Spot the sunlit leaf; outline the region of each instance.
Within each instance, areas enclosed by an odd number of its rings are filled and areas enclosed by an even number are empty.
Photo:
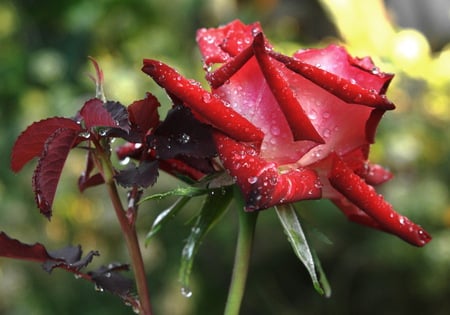
[[[27,127],[17,139],[12,150],[11,161],[11,167],[14,172],[18,172],[25,164],[35,157],[39,157],[44,149],[44,145],[48,138],[57,130],[62,128],[80,131],[81,127],[74,120],[60,117],[54,117],[36,122]]]
[[[189,281],[194,259],[202,242],[203,239],[208,232],[220,219],[228,208],[233,196],[233,189],[232,185],[227,187],[211,190],[206,198],[201,210],[197,217],[197,218],[191,229],[191,232],[182,251],[181,264],[179,274],[179,279],[185,292],[190,292],[189,287]]]
[[[47,140],[44,146],[44,150],[40,158],[32,179],[36,202],[42,214],[43,214],[48,218],[52,215],[52,207],[53,201],[62,170],[68,155],[78,135],[78,131],[71,129],[57,129]]]
[[[309,273],[316,291],[323,295],[328,295],[329,290],[326,289],[330,287],[329,286],[324,277],[318,277],[318,271],[314,257],[304,233],[296,212],[291,203],[287,205],[280,205],[275,207],[278,216],[290,243],[295,253],[304,265]]]
[[[103,103],[100,99],[95,98],[86,102],[79,112],[82,117],[85,125],[85,128],[89,130],[93,127],[118,127],[118,123],[114,120],[110,112],[106,108]]]

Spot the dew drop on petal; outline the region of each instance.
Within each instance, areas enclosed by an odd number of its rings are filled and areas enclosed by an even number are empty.
[[[272,126],[270,132],[271,130],[271,134],[274,136],[276,136],[280,135],[280,128],[277,126]]]
[[[253,177],[250,177],[247,179],[250,184],[255,184],[257,181],[257,177],[255,176],[251,176]]]
[[[210,103],[212,98],[210,93],[204,93],[202,96],[202,98],[203,102],[208,103]]]

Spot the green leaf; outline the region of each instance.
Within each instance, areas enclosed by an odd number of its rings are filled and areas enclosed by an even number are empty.
[[[295,210],[292,204],[280,205],[275,207],[278,216],[290,243],[295,253],[305,266],[311,278],[316,291],[325,296],[329,296],[330,292],[328,283],[324,275],[320,264],[317,264],[318,260],[314,258],[313,252],[310,248]],[[318,272],[320,273],[318,277]]]
[[[181,264],[179,274],[179,280],[182,285],[182,291],[185,296],[190,296],[189,281],[194,259],[198,251],[200,245],[204,237],[207,233],[221,218],[228,208],[233,196],[233,187],[230,186],[211,190],[206,198],[201,210],[197,217],[195,222],[191,229],[191,232],[182,251]]]
[[[190,196],[184,196],[180,198],[172,205],[172,206],[165,210],[160,213],[155,220],[150,230],[147,235],[145,240],[145,244],[147,245],[151,238],[168,222],[175,217],[191,198]]]
[[[193,186],[189,186],[187,187],[180,187],[164,193],[154,194],[146,197],[142,199],[139,203],[140,204],[146,201],[157,199],[162,199],[170,196],[174,196],[193,197],[203,195],[207,193],[209,191],[206,189]]]

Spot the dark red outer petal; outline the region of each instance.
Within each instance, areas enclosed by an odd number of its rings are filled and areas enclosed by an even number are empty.
[[[413,245],[418,246],[423,246],[431,240],[431,236],[423,229],[405,217],[397,213],[390,204],[386,202],[382,196],[377,194],[373,187],[366,184],[366,182],[353,172],[342,160],[335,156],[334,158],[331,172],[329,176],[329,180],[332,186],[350,201],[380,224],[381,228],[390,233],[394,234]]]
[[[364,105],[386,110],[391,110],[395,108],[394,104],[388,100],[384,94],[380,94],[376,91],[369,90],[351,82],[346,79],[310,64],[301,61],[284,55],[272,52],[270,55],[281,62],[285,64],[286,67],[299,74],[314,83],[320,86],[332,94],[338,97],[345,102]]]
[[[276,99],[291,129],[295,141],[304,140],[310,140],[319,143],[326,143],[319,134],[312,124],[295,95],[293,91],[282,75],[279,71],[280,64],[275,64],[266,52],[264,38],[262,32],[255,37],[253,45],[256,58],[260,66],[260,68],[270,88],[272,93]]]
[[[238,185],[243,192],[246,202],[246,210],[251,211],[265,209],[278,204],[289,203],[301,200],[312,199],[317,199],[321,197],[321,187],[318,176],[313,170],[307,169],[296,169],[280,174],[275,163],[268,162],[258,156],[256,150],[248,145],[237,142],[230,138],[218,132],[213,134],[218,148],[220,157],[225,167],[236,180]]]
[[[237,113],[218,97],[206,91],[196,84],[186,79],[170,67],[158,61],[145,59],[142,70],[153,78],[155,82],[180,99],[190,108],[201,116],[216,128],[239,141],[255,143],[259,144],[262,142],[264,135],[262,131],[245,118]]]
[[[212,89],[216,89],[222,85],[248,61],[253,55],[253,47],[249,46],[243,51],[228,62],[219,68],[212,72],[207,73],[206,78],[210,85]]]

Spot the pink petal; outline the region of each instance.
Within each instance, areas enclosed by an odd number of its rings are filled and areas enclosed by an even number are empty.
[[[324,141],[311,123],[304,111],[296,96],[286,80],[278,69],[282,66],[279,64],[275,64],[266,53],[266,48],[264,44],[264,38],[261,32],[254,38],[254,46],[255,54],[263,74],[283,113],[288,123],[293,135],[295,141],[304,140],[310,140],[319,143],[324,143]]]

